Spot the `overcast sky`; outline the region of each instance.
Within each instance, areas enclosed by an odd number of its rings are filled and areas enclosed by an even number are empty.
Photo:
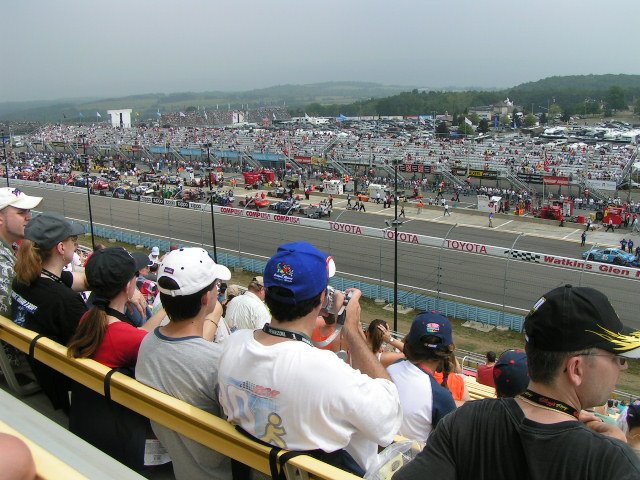
[[[370,81],[391,85],[411,85],[436,88],[450,86],[507,87],[555,75],[621,73],[640,74],[640,56],[638,52],[639,0],[539,0],[527,2],[522,0],[384,0],[233,0],[222,2],[214,0],[11,0],[3,2],[0,35],[4,59],[0,76],[0,101],[52,99],[87,96],[109,97],[140,93],[253,89],[288,83],[297,84],[344,80]]]

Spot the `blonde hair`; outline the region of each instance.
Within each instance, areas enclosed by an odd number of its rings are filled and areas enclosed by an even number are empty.
[[[24,285],[31,285],[42,273],[42,266],[52,255],[54,246],[48,250],[43,250],[36,244],[29,240],[24,239],[22,242],[18,251],[15,267],[15,277],[18,282]]]

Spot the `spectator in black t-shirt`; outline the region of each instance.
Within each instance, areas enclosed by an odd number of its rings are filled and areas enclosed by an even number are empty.
[[[87,309],[83,298],[71,288],[87,290],[85,274],[74,274],[62,269],[70,261],[78,245],[78,235],[84,233],[84,227],[76,223],[71,223],[57,213],[44,213],[31,220],[25,229],[25,239],[20,247],[15,268],[16,277],[13,283],[12,302],[12,317],[14,322],[36,332],[65,346],[74,333],[80,318]],[[56,409],[61,408],[67,412],[69,405],[67,392],[70,386],[69,380],[61,374],[39,362],[33,361],[32,366],[37,379]]]
[[[622,324],[606,296],[595,289],[566,285],[552,290],[539,299],[525,319],[524,326],[530,382],[527,389],[514,398],[489,399],[470,402],[443,418],[429,438],[427,446],[415,459],[395,474],[394,480],[421,480],[436,471],[439,479],[484,479],[541,478],[573,480],[627,479],[640,478],[640,459],[628,445],[621,429],[603,422],[592,413],[582,410],[603,404],[610,396],[622,370],[628,369],[627,358],[637,358],[640,354],[640,332],[632,332]]]

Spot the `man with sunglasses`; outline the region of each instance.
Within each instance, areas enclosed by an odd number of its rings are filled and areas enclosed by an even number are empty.
[[[424,450],[394,476],[394,480],[409,480],[423,478],[430,472],[436,472],[439,479],[470,479],[491,478],[496,480],[518,478],[547,479],[625,479],[640,478],[640,459],[628,445],[622,432],[614,426],[604,423],[593,414],[585,410],[605,403],[612,393],[621,372],[627,368],[627,359],[640,357],[640,332],[633,332],[622,324],[606,296],[595,289],[566,285],[552,290],[539,299],[524,321],[525,345],[530,381],[527,389],[514,398],[490,399],[468,403],[442,420],[430,437]]]

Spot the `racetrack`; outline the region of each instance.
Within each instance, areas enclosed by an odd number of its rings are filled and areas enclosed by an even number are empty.
[[[399,282],[404,290],[425,290],[433,294],[439,290],[445,298],[460,297],[460,301],[501,309],[504,302],[508,310],[524,314],[543,293],[563,283],[596,287],[608,294],[623,322],[640,329],[640,319],[637,314],[639,280],[615,277],[592,271],[582,271],[436,247],[399,242]],[[340,272],[366,278],[369,283],[389,286],[393,279],[393,240],[352,235],[331,230],[216,214],[215,219],[217,248],[267,257],[273,254],[279,244],[297,240],[306,240],[333,254]],[[146,234],[162,236],[177,244],[191,243],[211,247],[211,218],[208,212],[102,197],[91,195],[93,222]],[[28,193],[46,197],[40,210],[57,211],[71,218],[89,220],[86,194],[56,191],[27,185],[22,189]],[[518,233],[458,225],[448,238],[511,249]],[[518,239],[515,249],[578,258],[581,250],[575,243],[558,239],[527,235]],[[444,238],[452,224],[414,219],[402,226],[401,231]],[[337,210],[331,220],[339,215],[342,223],[384,228],[384,217],[379,212],[365,213]]]

